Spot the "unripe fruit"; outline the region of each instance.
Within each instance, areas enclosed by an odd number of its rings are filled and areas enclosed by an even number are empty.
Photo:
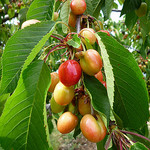
[[[54,12],[54,16],[53,20],[56,21],[59,15],[59,13],[58,12]]]
[[[59,77],[57,72],[53,72],[49,75],[51,75],[51,82],[50,86],[48,90],[49,92],[53,92],[55,87],[59,81]]]
[[[63,111],[65,107],[66,106],[64,106],[57,104],[55,100],[54,101],[54,97],[52,97],[50,101],[51,107],[51,111],[54,113],[59,113]]]
[[[74,89],[71,85],[71,87],[68,87],[64,86],[60,81],[56,86],[54,90],[54,98],[57,104],[58,103],[60,105],[65,105],[69,104],[72,100],[74,96]]]
[[[81,39],[84,44],[86,44],[86,43],[85,39],[84,38],[88,38],[86,39],[88,39],[90,44],[93,45],[96,41],[96,36],[94,35],[95,31],[91,28],[85,28],[81,30],[79,34],[81,35],[81,38]],[[82,37],[85,37],[83,38]]]
[[[101,82],[103,81],[103,75],[101,71],[99,71],[96,75],[95,73],[95,77]]]
[[[91,76],[95,75],[97,73],[101,70],[102,66],[102,60],[100,55],[97,51],[93,49],[90,49],[86,51],[77,52],[76,55],[79,59],[80,57],[80,65],[83,71],[87,74]]]
[[[84,13],[86,9],[86,4],[85,0],[72,0],[70,4],[71,11],[76,15],[80,15]]]
[[[90,98],[89,100],[87,95],[83,95],[78,101],[78,109],[81,115],[84,116],[86,114],[91,114],[91,109]]]
[[[96,22],[98,21],[96,21],[94,22],[95,28],[96,31],[103,30],[103,25],[101,21]]]
[[[140,6],[136,11],[135,9],[135,12],[138,17],[142,17],[146,15],[147,9],[147,4],[144,2],[142,2]]]
[[[71,12],[69,15],[69,19],[68,23],[71,27],[75,27],[76,25],[77,16]]]
[[[96,114],[96,119],[91,115],[90,114],[86,114],[86,116],[85,114],[81,120],[80,124],[80,128],[82,132],[82,133],[85,137],[86,138],[90,141],[95,143],[99,142],[104,139],[104,138],[106,135],[106,131],[107,131],[103,121],[102,120],[100,116]]]
[[[81,75],[82,71],[80,66],[78,62],[74,60],[68,60],[66,61],[59,66],[58,73],[60,81],[66,86],[69,86],[67,87],[74,85],[78,83],[78,82],[81,77]]]
[[[21,29],[25,28],[26,27],[32,25],[30,24],[35,24],[41,21],[34,19],[30,19],[32,20],[28,20],[24,22],[23,23],[21,27]]]
[[[57,125],[57,127],[58,131],[62,133],[62,134],[66,134],[70,132],[76,127],[78,123],[78,119],[77,116],[76,116],[70,112],[66,112],[62,114],[58,120]]]

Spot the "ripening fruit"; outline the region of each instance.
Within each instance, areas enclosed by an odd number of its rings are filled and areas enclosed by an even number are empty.
[[[28,20],[24,22],[23,23],[21,27],[21,29],[25,28],[26,27],[32,25],[30,24],[35,24],[41,21],[34,19],[30,19],[32,20]]]
[[[59,13],[58,12],[54,12],[54,16],[53,20],[56,21],[59,15]]]
[[[78,62],[74,60],[68,60],[66,61],[60,65],[58,71],[59,79],[64,85],[68,87],[73,85],[77,84],[79,80],[81,77],[81,75],[82,71],[80,66]]]
[[[87,74],[91,76],[95,75],[96,74],[101,70],[102,66],[102,60],[100,55],[97,51],[93,49],[88,49],[90,50],[78,52],[76,53],[76,57],[80,58],[80,65],[83,71]]]
[[[87,95],[83,95],[78,101],[78,109],[81,115],[84,116],[86,114],[91,114],[91,107],[90,100]]]
[[[104,139],[104,138],[106,135],[106,131],[107,131],[104,123],[101,118],[97,113],[94,118],[91,114],[86,114],[86,116],[85,114],[81,120],[80,124],[80,128],[82,132],[82,133],[85,137],[86,138],[90,141],[95,143],[99,142]]]
[[[85,0],[72,0],[70,4],[70,6],[72,13],[76,15],[80,15],[84,13],[86,9],[86,4]]]
[[[101,82],[103,81],[103,76],[102,71],[99,71],[96,75],[95,73],[95,77]]]
[[[144,2],[142,2],[139,8],[135,10],[135,12],[138,17],[142,17],[146,15],[147,9],[147,4]]]
[[[60,133],[65,134],[70,132],[77,126],[78,122],[78,117],[70,112],[66,112],[62,114],[59,118],[57,124],[57,128]]]
[[[74,96],[74,88],[72,86],[68,87],[67,87],[60,82],[56,85],[56,86],[54,90],[54,98],[57,104],[58,103],[60,105],[65,105],[69,104],[72,100]]]
[[[53,92],[55,87],[59,81],[59,77],[57,72],[53,72],[49,75],[51,75],[51,82],[50,86],[48,90],[49,92]]]
[[[70,11],[69,18],[68,24],[72,27],[75,27],[76,25],[77,16],[71,12]]]
[[[77,48],[75,48],[76,52],[83,51],[83,47],[82,44]]]
[[[88,38],[86,39],[88,39],[90,44],[93,45],[96,41],[96,36],[94,35],[95,31],[91,28],[85,28],[81,30],[79,34],[81,35],[81,38],[82,42],[85,44],[86,43],[85,39],[84,38]],[[85,37],[83,38],[82,37]]]
[[[63,111],[65,107],[66,106],[64,106],[57,104],[55,100],[54,101],[54,97],[52,97],[50,101],[51,107],[51,111],[54,113],[59,113]]]

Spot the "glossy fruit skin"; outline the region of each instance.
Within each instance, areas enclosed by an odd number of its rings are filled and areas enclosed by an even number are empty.
[[[82,35],[81,39],[84,44],[86,44],[86,43],[85,39],[84,38],[88,38],[86,39],[88,39],[90,44],[93,45],[96,41],[96,36],[94,35],[95,31],[91,28],[85,28],[81,30],[79,34],[81,35],[81,37]],[[85,37],[83,38],[82,37]]]
[[[96,75],[95,73],[95,77],[101,82],[103,81],[103,76],[102,71],[99,71]]]
[[[65,107],[65,106],[60,105],[55,102],[54,97],[52,97],[50,101],[51,107],[51,111],[54,113],[59,113],[63,111]]]
[[[143,2],[142,2],[140,6],[136,11],[135,9],[135,13],[138,17],[142,17],[146,15],[147,9],[147,3]]]
[[[104,124],[104,123],[99,115],[97,113],[96,116],[97,120],[90,114],[86,114],[86,116],[85,114],[81,120],[80,124],[80,128],[82,132],[82,133],[85,137],[86,138],[90,141],[96,143],[102,140],[103,140],[106,135],[107,130]]]
[[[54,16],[53,20],[56,21],[58,19],[59,15],[59,13],[58,12],[54,12]]]
[[[49,92],[53,92],[55,87],[59,81],[59,77],[57,72],[52,72],[51,74],[50,72],[51,78],[51,82],[50,86],[48,90]]]
[[[75,28],[76,24],[77,16],[71,12],[70,12],[69,16],[69,20],[68,23],[70,26]]]
[[[30,19],[32,20],[28,20],[22,23],[24,24],[21,25],[21,29],[25,28],[26,27],[32,25],[30,24],[35,24],[41,21],[34,19]]]
[[[89,97],[87,95],[83,95],[78,101],[78,109],[79,113],[83,116],[86,114],[91,114],[91,105],[89,100],[87,98]]]
[[[70,112],[66,112],[62,114],[59,118],[57,124],[57,128],[60,133],[65,134],[69,133],[70,132],[77,126],[78,122],[78,117]]]
[[[63,105],[64,106],[70,103],[72,100],[74,96],[74,88],[72,86],[68,87],[67,87],[60,82],[56,85],[56,86],[54,90],[54,98],[57,104],[58,102],[59,105]]]
[[[101,81],[101,82],[104,86],[107,90],[107,86],[106,81]]]
[[[68,60],[66,61],[60,65],[58,71],[59,79],[64,85],[68,87],[73,85],[77,84],[79,80],[81,77],[82,71],[80,66],[78,62],[74,60]]]
[[[87,74],[91,76],[93,76],[101,70],[102,66],[102,60],[100,55],[97,51],[93,49],[90,49],[86,51],[77,52],[82,54],[81,55],[80,57],[79,55],[80,61],[80,65],[83,71]]]
[[[76,15],[80,15],[84,13],[86,9],[86,4],[85,0],[72,0],[70,4],[70,6],[72,13]]]

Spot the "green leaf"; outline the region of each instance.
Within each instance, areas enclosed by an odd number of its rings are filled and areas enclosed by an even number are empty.
[[[20,10],[19,13],[19,18],[20,24],[21,26],[23,22],[26,21],[26,15],[28,11],[28,8],[24,8]]]
[[[92,1],[93,8],[94,12],[93,10],[93,16],[98,19],[100,12],[101,9],[105,1],[106,0],[98,0],[100,1],[96,0],[97,1],[93,0]]]
[[[70,0],[67,0],[63,5],[61,9],[60,16],[61,20],[66,24],[68,25],[69,16],[70,10]],[[68,29],[66,25],[62,24],[62,29],[64,33],[68,33],[67,32]]]
[[[134,10],[139,8],[141,4],[141,0],[125,0],[121,13],[121,15],[126,14],[133,11]]]
[[[137,142],[135,143],[131,146],[129,150],[147,150],[149,149],[145,147],[142,143]]]
[[[105,0],[105,7],[101,10],[103,10],[104,18],[105,20],[109,19],[113,6],[114,2],[114,0]]]
[[[47,35],[46,40],[45,37],[43,38],[44,34],[45,35],[51,30],[54,25],[54,22],[50,21],[46,21],[48,22],[43,22],[35,24],[34,24],[16,32],[8,41],[5,48],[2,58],[2,80],[0,92],[1,94],[5,93],[9,93],[13,92],[16,87],[20,72],[25,61],[33,48],[34,48],[34,53],[31,57],[33,58],[29,58],[33,60],[37,54],[43,46],[48,39],[50,35]],[[44,42],[42,42],[42,38],[44,39]],[[41,42],[38,41],[40,41],[41,39]]]
[[[132,30],[132,29],[137,21],[138,18],[134,11],[130,11],[132,12],[127,13],[125,17],[125,23],[128,29],[131,30]]]
[[[30,6],[30,7],[27,14],[27,20],[32,19],[36,19],[41,21],[46,20],[51,20],[53,15],[54,6],[55,0],[34,0]]]
[[[74,47],[75,48],[79,48],[79,47],[81,44],[81,39],[77,36],[79,35],[75,34],[72,39],[69,40],[68,39],[67,44]]]
[[[110,62],[108,53],[104,44],[101,40],[100,37],[96,34],[97,39],[101,50],[101,54],[103,61],[105,74],[106,76],[107,92],[108,93],[109,101],[112,109],[113,106],[114,98],[114,79],[113,70],[112,66]],[[106,34],[105,32],[104,34]]]
[[[89,93],[90,97],[92,101],[92,105],[96,111],[103,113],[107,119],[107,122],[109,122],[110,112],[110,107],[109,100],[108,98],[106,89],[101,82],[100,82],[93,76],[89,76],[85,74],[84,75],[84,84],[86,89]]]
[[[14,149],[20,149],[31,150],[35,149],[42,150],[46,150],[52,145],[50,145],[47,122],[46,105],[46,99],[47,93],[50,83],[50,75],[49,70],[45,63],[43,61],[37,60],[29,65],[24,71],[20,79],[20,83],[17,87],[15,91],[7,101],[2,115],[0,119],[0,143],[5,150]]]
[[[123,126],[128,128],[137,129],[144,125],[146,121],[147,121],[149,116],[148,103],[148,92],[147,90],[145,81],[144,81],[142,73],[137,64],[132,54],[113,38],[104,33],[101,32],[97,34],[101,37],[101,39],[103,44],[104,44],[108,54],[110,63],[112,65],[114,77],[115,79],[115,95],[113,107],[115,113],[120,117],[123,122]],[[104,65],[104,70],[108,67]],[[106,77],[106,83],[107,81],[107,75]]]
[[[87,14],[92,16],[93,14],[93,10],[94,8],[92,4],[92,0],[85,0],[86,2],[86,11],[85,11]]]
[[[4,108],[5,103],[9,96],[9,94],[5,94],[1,96],[0,97],[0,117],[2,113],[2,112]]]

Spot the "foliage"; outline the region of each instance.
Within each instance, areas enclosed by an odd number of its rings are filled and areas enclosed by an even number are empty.
[[[33,0],[14,1],[2,0],[0,4],[0,73],[0,149],[8,150],[11,149],[37,149],[42,150],[53,149],[49,135],[54,127],[52,122],[57,121],[59,117],[63,112],[58,114],[52,113],[49,109],[49,101],[53,94],[48,91],[51,81],[50,73],[57,70],[62,63],[69,59],[74,59],[79,62],[79,57],[76,56],[77,49],[81,44],[84,52],[89,49],[94,49],[98,51],[102,58],[103,62],[103,66],[102,71],[103,75],[103,79],[107,84],[107,88],[93,76],[83,73],[81,79],[75,87],[75,103],[72,99],[73,108],[72,112],[78,116],[79,122],[73,133],[75,138],[80,134],[79,124],[82,117],[77,110],[77,103],[78,99],[83,93],[88,95],[91,101],[92,115],[95,111],[100,114],[104,121],[108,131],[108,134],[103,141],[97,143],[97,149],[119,148],[138,149],[147,149],[150,135],[146,134],[147,126],[147,122],[149,118],[149,97],[148,92],[150,92],[150,60],[149,56],[150,38],[150,20],[149,16],[150,12],[150,4],[149,0],[145,0],[147,7],[147,12],[145,16],[141,17],[136,16],[135,10],[139,8],[141,4],[142,0],[117,0],[122,6],[121,14],[124,20],[117,22],[113,22],[110,17],[112,11],[116,11],[117,5],[115,1],[109,0],[86,0],[87,8],[83,15],[77,16],[76,27],[68,26],[70,9],[70,0]],[[110,31],[111,35],[101,32],[94,33],[97,39],[92,46],[87,38],[84,45],[78,31],[84,28],[93,28],[96,32],[95,20],[101,29],[99,21],[103,22],[104,30]],[[24,20],[36,19],[41,22],[34,24],[21,29],[21,26]],[[59,13],[58,19],[54,22],[54,11]],[[64,111],[69,111],[69,105],[66,105]]]

